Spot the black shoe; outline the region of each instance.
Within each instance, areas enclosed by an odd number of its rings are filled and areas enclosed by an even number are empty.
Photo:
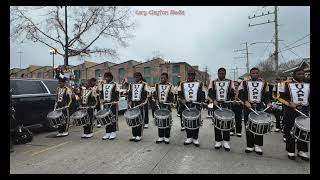
[[[134,142],[138,142],[142,140],[140,139],[138,140],[136,139],[135,138]]]
[[[135,138],[130,138],[129,141],[135,141]]]
[[[188,145],[192,143],[193,142],[188,143],[184,142],[184,145]]]
[[[109,138],[109,140],[114,140],[116,138]]]
[[[164,141],[156,141],[156,144],[159,144],[163,142]]]
[[[166,142],[165,140],[165,144],[170,144],[170,142]]]
[[[263,155],[263,152],[256,152],[256,154],[261,155]]]
[[[181,128],[181,131],[185,131],[185,128]]]
[[[224,146],[225,151],[230,151],[230,148],[225,148]]]
[[[246,154],[247,153],[250,153],[254,151],[254,148],[252,148],[252,150],[245,149]]]
[[[200,147],[200,144],[193,144],[197,147]]]
[[[219,149],[223,146],[218,146],[220,147],[216,146],[213,148],[218,149]]]
[[[298,153],[298,157],[303,160],[305,161],[309,161],[309,158],[307,157],[300,156]]]
[[[295,160],[295,156],[289,156],[288,154],[288,158],[291,160]]]

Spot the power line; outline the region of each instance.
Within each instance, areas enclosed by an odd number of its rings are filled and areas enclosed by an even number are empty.
[[[311,42],[307,42],[300,44],[286,49],[285,50],[281,49],[280,52],[289,50],[303,45],[306,44],[310,43]]]
[[[300,58],[303,58],[292,50],[290,49],[289,49],[289,51],[295,55]],[[286,44],[282,42],[282,45],[283,43],[286,47]],[[282,53],[282,52],[281,51],[281,53]]]
[[[309,36],[311,35],[309,34],[307,34],[307,35],[303,37],[288,45],[283,48],[283,49],[292,45],[295,44],[295,43],[300,41]]]

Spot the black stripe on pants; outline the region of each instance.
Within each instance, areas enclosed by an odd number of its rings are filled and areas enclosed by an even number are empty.
[[[180,118],[181,122],[180,120],[181,124],[181,128],[184,128],[185,127],[184,124],[182,117],[182,112],[178,113],[180,114]]]
[[[158,135],[160,138],[163,137],[170,138],[170,133],[171,127],[167,127],[169,128],[158,128]]]
[[[143,106],[144,110],[144,124],[149,124],[149,103],[148,102]]]
[[[235,114],[235,125],[236,125],[235,129],[236,130],[232,129],[232,132],[236,131],[236,133],[241,133],[242,131],[242,108],[243,110],[242,105],[234,105],[233,104],[232,109]]]
[[[141,131],[142,125],[138,125],[140,126],[134,127],[132,129],[132,133],[134,137],[139,136],[141,137]]]
[[[66,119],[66,123],[63,124],[58,126],[58,132],[61,133],[68,132],[69,125],[70,121],[69,114],[69,110],[67,109],[63,109],[62,112],[64,115]]]
[[[230,130],[224,131],[222,131],[218,129],[215,127],[214,126],[215,136],[215,141],[219,142],[223,140],[226,141],[230,141]]]
[[[87,111],[89,116],[90,122],[89,124],[83,126],[84,134],[89,134],[93,133],[93,114],[94,110],[91,108],[90,107]]]
[[[198,139],[199,132],[199,128],[197,129],[186,129],[187,138],[192,138],[196,140]]]
[[[106,133],[116,132],[116,122],[112,122],[111,124],[105,126]],[[111,105],[111,107],[109,104],[108,108],[112,107],[111,108],[111,110],[114,116],[115,116],[115,120],[118,120],[117,114],[116,110],[117,112],[117,109],[115,105]]]
[[[295,153],[295,148],[296,144],[295,141],[295,137],[292,137],[290,133],[294,125],[295,118],[300,116],[300,114],[299,113],[288,108],[286,108],[284,116],[284,131],[286,139],[286,151],[287,151],[291,153]],[[301,141],[297,139],[297,150],[299,151],[308,152],[308,143]],[[302,110],[301,110],[304,114],[308,115],[308,111]]]
[[[246,129],[246,135],[247,147],[252,148],[255,146],[253,145],[263,146],[263,135],[256,135],[251,132],[250,131]],[[244,119],[245,125],[247,124],[248,120],[248,116],[252,111],[249,109],[245,108],[244,111]]]

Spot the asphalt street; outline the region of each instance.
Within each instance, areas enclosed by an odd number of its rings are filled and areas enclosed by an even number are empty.
[[[180,118],[176,116],[176,110],[173,110],[173,124],[171,132],[170,144],[156,144],[157,136],[157,127],[154,125],[150,110],[150,119],[149,128],[144,130],[144,135],[142,141],[138,142],[130,142],[131,130],[126,123],[122,114],[119,118],[119,129],[116,140],[103,140],[101,139],[105,132],[104,127],[98,128],[94,127],[94,137],[90,139],[80,139],[83,132],[82,127],[70,127],[69,136],[65,137],[55,138],[56,132],[43,132],[35,134],[33,141],[29,143],[14,146],[15,152],[10,154],[10,174],[17,174],[108,174],[112,173],[117,174],[184,174],[188,173],[197,174],[201,173],[208,174],[310,174],[310,163],[297,158],[293,161],[288,159],[283,140],[282,133],[277,133],[273,132],[264,136],[263,156],[260,156],[253,152],[248,154],[244,152],[246,145],[244,132],[241,137],[232,136],[230,141],[231,151],[227,152],[222,148],[218,150],[214,149],[214,130],[211,119],[206,119],[206,111],[201,112],[204,122],[200,130],[199,138],[200,148],[193,145],[184,146],[183,143],[186,138],[186,131],[180,131]]]

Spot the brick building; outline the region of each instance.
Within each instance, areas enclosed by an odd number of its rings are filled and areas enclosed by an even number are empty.
[[[113,63],[111,62],[107,61],[96,65],[94,65],[88,68],[89,72],[88,70],[88,78],[93,77],[97,78],[102,77],[103,77],[103,76],[105,72],[109,72],[110,71],[112,66],[116,64],[117,63]]]
[[[134,78],[133,79],[133,74],[135,71],[133,66],[138,64],[140,63],[134,60],[128,60],[130,61],[126,61],[119,64],[113,65],[111,68],[111,73],[112,73],[114,77],[114,81],[118,83],[121,83],[124,79],[128,82],[130,83],[133,82]]]

